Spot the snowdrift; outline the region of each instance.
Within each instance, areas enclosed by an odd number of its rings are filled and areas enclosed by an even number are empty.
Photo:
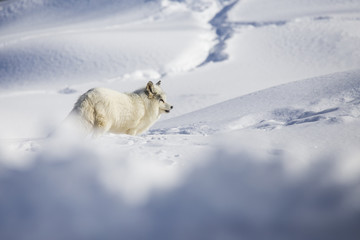
[[[196,67],[207,55],[212,43],[213,34],[206,22],[207,16],[216,6],[193,12],[190,4],[189,8],[170,2],[166,4],[159,1],[101,1],[62,1],[46,0],[42,1],[22,0],[14,3],[7,2],[1,3],[0,20],[0,71],[1,77],[0,90],[9,89],[45,89],[60,88],[67,85],[82,84],[92,82],[97,84],[118,81],[157,79],[169,73],[187,71]],[[199,17],[205,18],[198,22]]]
[[[196,131],[204,127],[217,131],[227,129],[232,130],[246,128],[267,128],[271,129],[295,124],[299,124],[311,121],[314,122],[318,121],[333,122],[353,119],[357,119],[360,115],[358,105],[360,98],[359,94],[360,84],[360,70],[337,73],[291,83],[278,86],[246,95],[220,103],[214,105],[179,117],[170,119],[157,124],[157,128],[169,128],[177,126],[183,129],[187,129]]]

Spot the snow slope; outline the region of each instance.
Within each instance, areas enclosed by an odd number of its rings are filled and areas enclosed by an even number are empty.
[[[148,1],[108,1],[100,3],[96,1],[39,1],[31,1],[25,0],[14,3],[5,2],[0,16],[0,20],[5,25],[0,31],[1,35],[0,56],[0,73],[2,77],[0,88],[54,88],[67,85],[91,82],[106,82],[131,78],[139,78],[143,80],[149,78],[158,78],[167,73],[192,69],[205,58],[213,35],[204,24],[197,23],[196,15],[186,8],[168,6],[162,7],[160,3]],[[29,28],[27,15],[32,18],[36,15]],[[191,58],[191,61],[182,59],[184,55]],[[16,27],[7,27],[9,21]],[[199,13],[202,17],[207,15]],[[52,15],[48,20],[47,15]],[[214,11],[207,8],[206,11]],[[79,10],[82,14],[78,15]]]
[[[213,105],[209,107],[161,122],[157,126],[166,127],[177,126],[186,127],[195,124],[206,124],[213,132],[222,131],[226,129],[232,130],[250,127],[255,127],[257,123],[262,123],[270,129],[285,126],[296,124],[299,119],[305,120],[309,117],[319,117],[331,113],[329,117],[318,119],[325,120],[342,121],[351,117],[355,119],[359,117],[356,105],[359,103],[360,71],[357,70],[326,75],[309,79],[278,86],[246,95]],[[278,120],[267,126],[265,123],[272,120]],[[196,126],[194,130],[200,129]]]
[[[0,239],[276,239],[359,239],[360,161],[360,31],[360,3],[350,0],[308,0],[176,1],[89,1],[20,0],[0,2]],[[122,91],[131,91],[161,77],[169,101],[176,107],[142,136],[108,135],[93,139],[79,139],[74,136],[46,137],[65,118],[78,96],[90,87],[103,86]]]

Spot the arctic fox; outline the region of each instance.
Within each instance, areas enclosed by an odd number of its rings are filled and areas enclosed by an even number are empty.
[[[166,102],[166,96],[160,86],[161,80],[155,84],[149,80],[145,88],[140,89],[130,93],[122,93],[106,88],[94,88],[81,95],[75,104],[69,116],[75,123],[80,125],[81,130],[89,134],[100,135],[107,132],[111,133],[135,135],[140,134],[149,129],[159,118],[162,113],[168,113],[174,107]]]

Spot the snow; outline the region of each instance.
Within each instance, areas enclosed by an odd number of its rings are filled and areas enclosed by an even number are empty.
[[[319,0],[315,1],[307,0],[281,0],[277,1],[257,0],[244,0],[241,4],[237,4],[232,12],[230,12],[229,17],[234,21],[243,22],[241,21],[250,22],[278,22],[292,20],[305,17],[311,17],[322,18],[331,15],[354,14],[356,17],[360,8],[357,0]]]
[[[135,76],[142,80],[149,78],[156,78],[172,72],[191,70],[207,55],[208,48],[211,44],[213,33],[209,31],[207,26],[203,27],[199,24],[194,24],[196,16],[192,16],[187,9],[180,9],[176,12],[170,10],[170,15],[159,6],[154,17],[147,15],[154,10],[145,7],[150,4],[152,9],[154,4],[143,2],[137,14],[143,17],[129,23],[107,13],[110,7],[122,9],[122,4],[133,10],[133,2],[121,1],[108,1],[108,3],[101,3],[105,6],[99,9],[96,14],[102,13],[104,17],[99,19],[85,12],[82,19],[75,15],[73,7],[69,13],[74,19],[69,18],[61,26],[59,21],[50,18],[49,22],[55,21],[54,25],[38,23],[34,20],[35,25],[25,31],[16,31],[6,28],[6,21],[8,17],[5,10],[0,17],[5,23],[5,25],[1,39],[1,57],[0,62],[2,79],[1,88],[22,87],[24,88],[33,87],[44,88],[59,87],[59,82],[69,85],[97,81],[111,81]],[[57,5],[55,1],[49,1],[49,7],[46,0],[39,11],[45,12],[60,8],[57,12],[61,18],[63,13],[62,8],[70,7],[65,3]],[[77,11],[83,11],[81,6],[86,5],[90,10],[98,6],[95,0],[90,3],[81,0]],[[35,8],[39,8],[36,2],[24,1]],[[21,29],[27,26],[27,22],[14,29]],[[16,9],[22,10],[24,7],[17,7],[18,2],[13,4]],[[186,61],[183,56],[190,57]],[[26,17],[21,14],[21,19]],[[115,14],[121,14],[121,10]],[[25,74],[26,80],[22,79]]]
[[[224,0],[101,1],[9,0],[0,3],[0,239],[355,239],[359,239],[360,161],[360,3],[354,0],[265,0],[228,1]],[[57,137],[47,137],[69,113],[78,96],[90,88],[101,86],[124,92],[132,91],[160,78],[174,110],[164,116],[146,133],[140,136],[107,135],[94,139],[84,139],[68,134]]]

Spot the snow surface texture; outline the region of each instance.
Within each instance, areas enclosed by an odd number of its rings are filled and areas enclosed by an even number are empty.
[[[0,239],[275,239],[360,239],[360,204],[360,2],[355,0],[247,0],[121,1],[109,0],[103,1],[7,0],[0,3]],[[142,136],[108,135],[95,139],[79,139],[72,135],[55,138],[46,137],[66,117],[78,96],[90,88],[102,86],[121,91],[132,91],[160,78],[174,110]]]

